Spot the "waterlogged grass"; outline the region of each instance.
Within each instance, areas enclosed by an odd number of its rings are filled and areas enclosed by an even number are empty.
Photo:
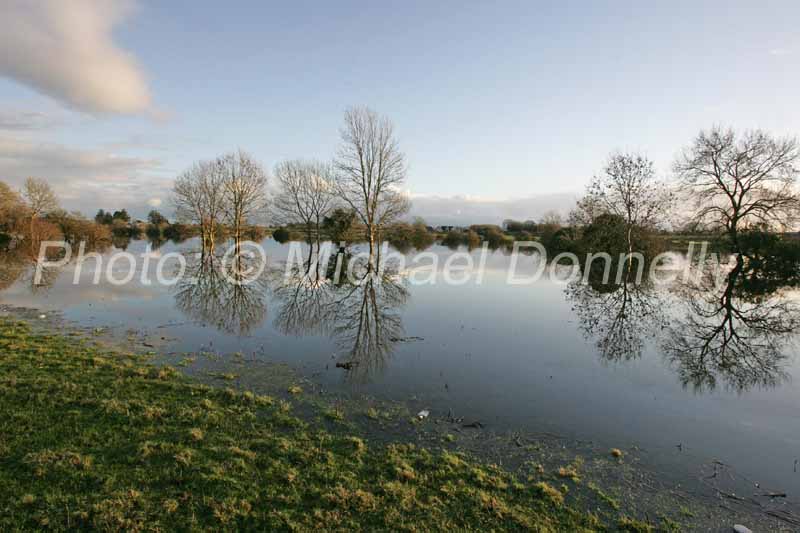
[[[564,501],[565,490],[535,479],[518,479],[499,468],[478,464],[457,453],[427,450],[410,444],[372,444],[359,436],[313,428],[292,414],[290,402],[196,384],[169,367],[150,366],[142,357],[109,352],[80,338],[36,333],[21,323],[0,318],[0,529],[205,530],[480,530],[599,531],[639,527],[633,520],[604,526],[595,515],[571,509]],[[336,420],[339,413],[329,412],[324,416]]]

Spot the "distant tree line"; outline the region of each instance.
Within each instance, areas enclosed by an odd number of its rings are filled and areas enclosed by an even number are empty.
[[[99,209],[95,217],[95,221],[99,224],[111,225],[118,221],[126,224],[131,222],[131,218],[125,209],[119,210],[112,212]]]
[[[85,242],[92,247],[107,246],[111,240],[110,231],[85,218],[78,212],[70,213],[60,207],[59,201],[54,191],[45,180],[31,177],[26,179],[20,191],[15,191],[5,183],[0,182],[0,248],[5,249],[13,248],[22,251],[34,258],[38,256],[40,242],[51,240],[65,240],[71,243]]]
[[[278,241],[299,238],[318,245],[323,238],[339,243],[366,241],[373,255],[379,242],[388,240],[400,249],[423,248],[438,240],[445,245],[475,247],[486,241],[491,248],[510,246],[516,241],[539,240],[551,254],[566,251],[585,253],[593,251],[656,252],[664,239],[657,238],[667,232],[706,232],[720,237],[733,252],[763,254],[765,243],[778,247],[772,235],[796,228],[800,213],[797,178],[800,149],[795,138],[779,138],[760,130],[740,133],[718,127],[700,133],[673,163],[673,179],[658,177],[652,160],[639,153],[613,152],[567,217],[549,211],[538,220],[505,220],[502,225],[482,224],[436,231],[422,220],[402,221],[411,205],[404,191],[407,164],[389,120],[366,107],[356,107],[346,110],[338,148],[330,161],[289,159],[274,166],[275,194],[267,195],[268,173],[249,153],[240,150],[195,163],[176,178],[171,199],[176,211],[173,223],[155,208],[148,214],[146,223],[134,222],[126,209],[99,210],[92,221],[61,209],[54,191],[43,179],[29,178],[18,192],[0,181],[0,247],[27,245],[33,254],[42,240],[63,237],[69,240],[82,239],[97,243],[139,236],[143,230],[154,243],[167,239],[182,240],[198,234],[204,251],[212,252],[218,239],[261,239],[265,234],[263,223],[277,225],[272,236]]]

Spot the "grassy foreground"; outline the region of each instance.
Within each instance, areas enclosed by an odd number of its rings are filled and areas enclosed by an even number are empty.
[[[429,451],[410,445],[372,445],[355,436],[334,434],[311,427],[293,415],[287,401],[196,384],[170,368],[152,366],[139,356],[120,354],[98,347],[79,337],[35,333],[24,323],[0,319],[0,531],[39,529],[166,530],[238,529],[259,530],[484,530],[587,531],[606,530],[593,515],[574,511],[564,503],[562,492],[541,481],[516,479],[498,468],[478,465],[455,453]],[[633,530],[640,527],[633,522],[615,525]]]

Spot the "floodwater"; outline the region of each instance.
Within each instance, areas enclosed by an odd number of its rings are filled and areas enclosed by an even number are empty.
[[[197,281],[169,286],[141,282],[141,264],[131,283],[116,285],[103,277],[94,285],[94,260],[83,266],[78,285],[73,285],[75,262],[47,274],[45,287],[32,288],[29,272],[13,272],[0,287],[0,305],[56,311],[65,319],[86,326],[137,332],[159,339],[157,349],[178,352],[242,353],[248,358],[289,363],[330,390],[352,391],[426,407],[442,417],[448,412],[482,422],[486,428],[546,431],[621,448],[638,445],[666,472],[699,461],[718,459],[765,489],[797,495],[800,485],[800,393],[796,333],[798,293],[791,288],[738,285],[724,282],[719,288],[679,283],[599,288],[589,284],[543,279],[527,284],[507,284],[511,258],[506,251],[488,252],[480,281],[474,276],[460,284],[414,282],[402,272],[362,285],[318,283],[285,268],[290,246],[264,241],[270,264],[256,283],[236,287],[191,261],[188,267]],[[157,257],[198,245],[191,241],[182,244],[166,243],[153,253]],[[441,268],[454,251],[435,245],[427,250]],[[535,270],[533,256],[518,257],[517,270],[520,277]],[[133,240],[126,250],[139,257],[149,243]],[[119,280],[128,263],[118,260],[113,266]],[[469,253],[478,265],[480,249]],[[105,268],[111,252],[103,254]]]

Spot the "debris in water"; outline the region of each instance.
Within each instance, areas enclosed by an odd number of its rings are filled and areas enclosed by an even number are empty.
[[[391,337],[388,339],[392,342],[404,342],[423,341],[424,339],[423,337],[415,336],[409,336],[407,337]]]
[[[455,417],[452,409],[451,407],[448,411],[448,421],[452,423],[462,423],[464,419],[464,417]]]
[[[484,427],[483,424],[479,421],[475,421],[470,423],[462,425],[463,428],[471,428],[480,429]]]
[[[735,524],[732,529],[737,533],[752,533],[752,531],[748,528],[744,526],[739,524]]]
[[[353,367],[358,365],[358,361],[349,361],[347,362],[337,362],[335,366],[337,367],[335,368],[342,368],[346,370],[351,370]]]
[[[430,413],[428,409],[420,411],[417,415],[418,420],[422,420],[428,417]]]
[[[48,317],[44,314],[40,314],[42,315],[39,315],[39,319],[45,319]]]

